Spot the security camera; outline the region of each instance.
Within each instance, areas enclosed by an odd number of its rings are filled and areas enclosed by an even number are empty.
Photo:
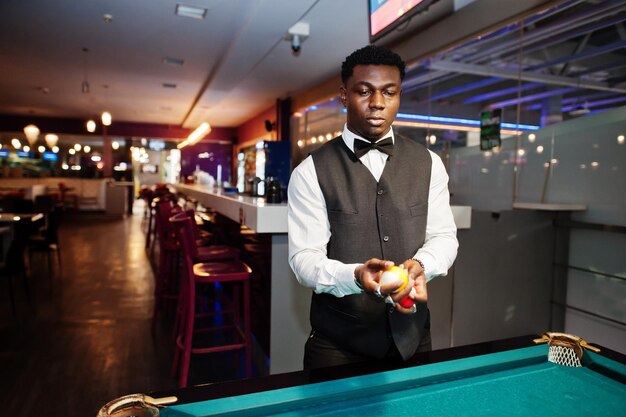
[[[300,36],[298,35],[293,35],[292,37],[291,44],[292,53],[297,54],[299,53],[301,49]]]
[[[299,22],[294,25],[288,30],[287,34],[285,34],[284,39],[291,42],[291,48],[294,55],[298,55],[301,50],[301,44],[306,40],[309,35],[309,24],[304,22]]]

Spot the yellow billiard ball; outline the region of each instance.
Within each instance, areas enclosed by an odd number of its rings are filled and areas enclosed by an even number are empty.
[[[408,282],[408,274],[406,270],[400,267],[396,266],[392,266],[392,267],[384,271],[381,277],[381,284],[383,285],[398,282],[396,281],[402,280],[402,285],[392,293],[396,293],[403,290],[407,286]],[[397,303],[406,308],[411,308],[415,303],[408,295]]]
[[[401,280],[402,284],[399,288],[392,292],[395,293],[401,291],[405,288],[408,283],[408,274],[406,270],[398,266],[394,266],[384,271],[381,277],[381,284],[384,285],[397,282]]]

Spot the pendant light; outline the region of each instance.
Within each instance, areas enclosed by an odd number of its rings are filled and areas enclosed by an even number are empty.
[[[57,144],[59,139],[58,135],[49,133],[50,134],[46,134],[44,138],[45,142],[50,149],[51,149]]]
[[[27,139],[27,140],[31,146],[35,144],[38,138],[40,131],[38,127],[32,124],[30,124],[25,127],[24,128],[24,133]]]

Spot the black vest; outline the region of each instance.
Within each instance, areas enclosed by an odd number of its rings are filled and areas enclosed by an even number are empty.
[[[390,260],[399,264],[412,257],[424,243],[425,235],[432,161],[429,153],[424,147],[409,139],[396,135],[393,154],[388,159],[379,182],[348,148],[340,136],[322,146],[312,154],[318,180],[325,200],[331,232],[331,237],[327,247],[328,257],[346,263],[363,263],[371,258]],[[393,342],[405,360],[413,355],[418,347],[427,315],[427,305],[419,305],[417,314],[405,315],[394,311],[393,307],[367,294],[352,295],[339,298],[331,295],[313,293],[310,316],[312,328],[346,349],[362,355],[379,358],[385,357]]]

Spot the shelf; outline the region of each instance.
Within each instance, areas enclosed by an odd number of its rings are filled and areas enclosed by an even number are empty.
[[[516,209],[538,210],[545,211],[583,211],[587,210],[587,206],[582,204],[556,203],[533,203],[517,202],[513,204],[513,208]]]

